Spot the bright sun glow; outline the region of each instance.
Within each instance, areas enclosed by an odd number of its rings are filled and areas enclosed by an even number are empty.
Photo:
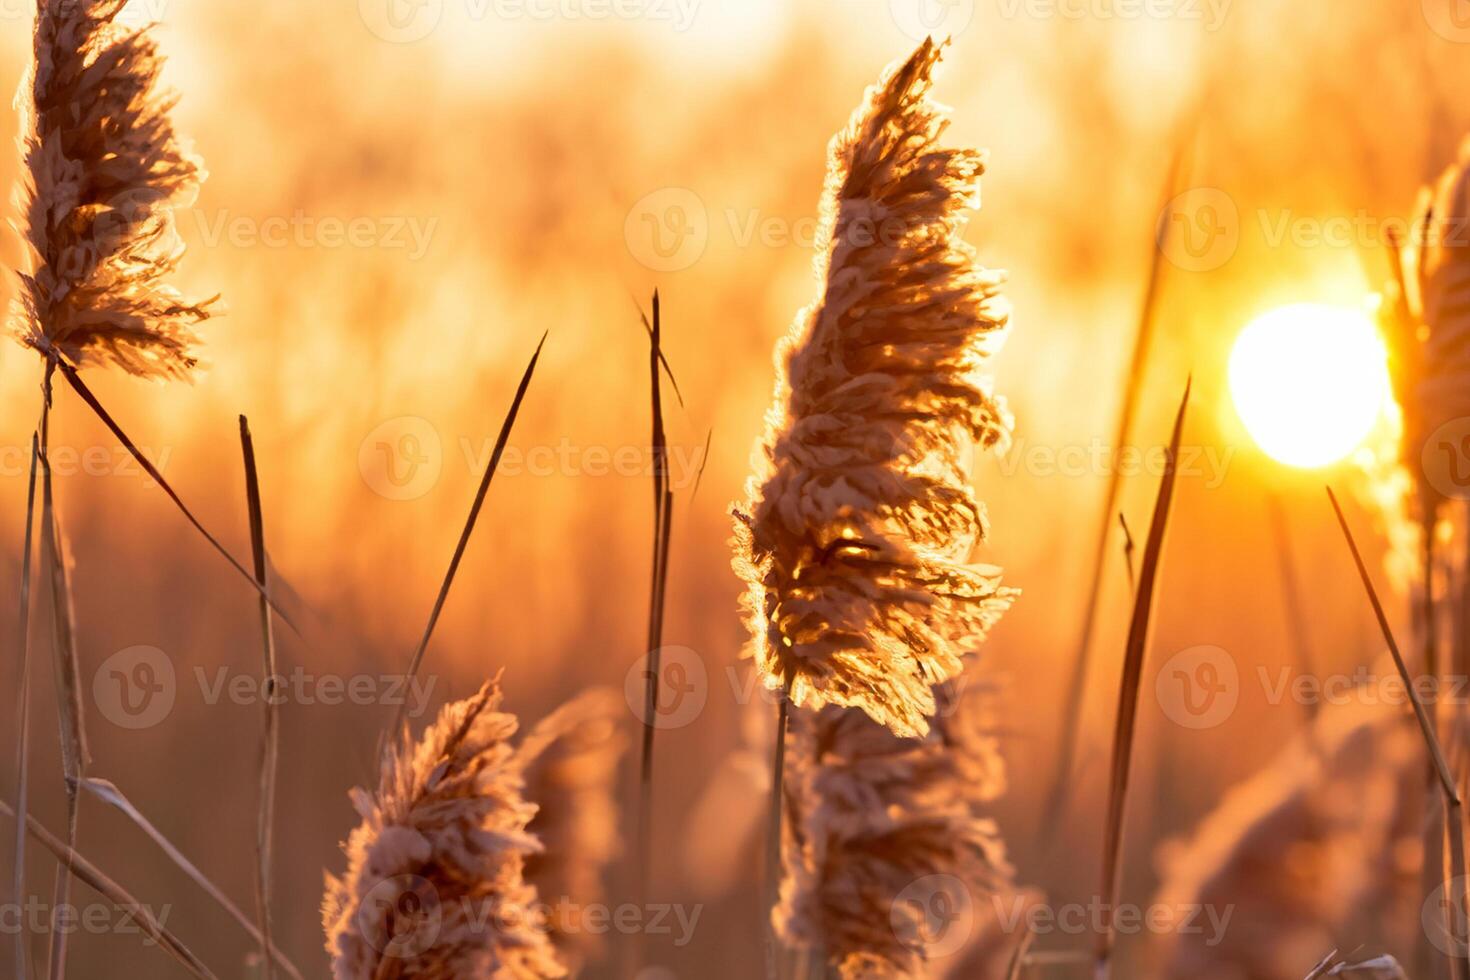
[[[1237,412],[1257,444],[1279,462],[1306,468],[1326,465],[1347,456],[1368,436],[1385,404],[1389,389],[1385,347],[1370,317],[1355,309],[1302,303],[1273,310],[1252,321],[1237,338],[1229,362],[1229,382]]]

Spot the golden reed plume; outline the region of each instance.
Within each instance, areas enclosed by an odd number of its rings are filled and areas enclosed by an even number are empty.
[[[1399,264],[1385,304],[1387,334],[1394,367],[1395,396],[1403,411],[1405,460],[1411,472],[1423,472],[1421,461],[1426,442],[1439,426],[1470,415],[1470,142],[1461,145],[1458,161],[1446,169],[1432,187],[1421,190],[1412,233],[1399,251]],[[1433,480],[1420,482],[1426,506],[1435,506],[1442,497]]]
[[[208,317],[208,304],[186,301],[167,281],[183,251],[173,226],[173,208],[191,206],[203,175],[200,163],[186,148],[170,120],[175,98],[159,93],[160,56],[147,28],[127,29],[115,23],[127,0],[41,0],[35,31],[35,63],[29,85],[31,94],[24,146],[28,184],[23,193],[26,240],[34,253],[34,272],[22,275],[19,322],[13,325],[21,341],[50,358],[63,356],[76,363],[108,363],[135,375],[156,378],[187,377],[197,365],[194,325]]]
[[[935,709],[932,686],[960,673],[963,658],[1013,600],[1014,590],[1000,586],[998,569],[966,565],[985,528],[985,514],[969,487],[969,451],[1006,442],[1011,418],[979,370],[1005,336],[1009,312],[1000,290],[1005,274],[982,268],[961,236],[967,210],[978,206],[984,158],[979,151],[939,147],[946,111],[927,97],[940,47],[927,40],[907,61],[889,70],[830,145],[817,272],[822,291],[778,345],[776,398],[735,525],[736,570],[748,586],[745,602],[759,668],[772,686],[790,685],[793,703],[814,709],[827,705],[858,707],[900,736],[922,736]]]
[[[497,711],[503,695],[493,681],[473,697],[447,705],[416,745],[406,730],[383,759],[377,793],[356,789],[351,796],[362,820],[345,845],[349,868],[341,879],[329,875],[323,903],[323,922],[336,980],[386,980],[403,976],[455,980],[466,977],[523,980],[566,976],[536,910],[537,892],[525,879],[526,862],[543,848],[528,828],[538,809],[524,797],[524,778],[510,741],[518,727],[514,716]]]
[[[820,951],[842,978],[902,978],[924,976],[937,923],[929,920],[936,909],[983,918],[986,898],[1007,890],[1012,874],[996,824],[978,813],[1004,790],[1005,775],[994,738],[982,731],[976,705],[963,705],[953,691],[939,690],[942,707],[929,734],[920,739],[899,738],[858,710],[835,707],[793,713],[790,773],[785,785],[788,815],[781,896],[773,917],[781,937],[791,945]]]

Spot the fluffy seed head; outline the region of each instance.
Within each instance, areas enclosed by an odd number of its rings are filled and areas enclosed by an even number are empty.
[[[28,184],[22,190],[26,239],[33,253],[33,272],[21,275],[23,286],[12,328],[22,342],[49,356],[62,355],[75,362],[112,364],[133,375],[157,378],[187,377],[196,366],[194,325],[208,316],[208,303],[187,302],[167,281],[183,253],[173,223],[173,209],[192,205],[203,173],[174,128],[171,115],[175,100],[159,92],[160,56],[147,28],[127,29],[115,23],[127,0],[40,0],[34,39],[35,61],[28,97],[18,100],[30,111],[23,143]]]
[[[406,730],[383,759],[377,791],[353,790],[353,801],[362,821],[344,845],[349,865],[343,878],[328,876],[322,916],[335,980],[386,980],[408,977],[454,980],[465,977],[524,980],[566,976],[534,911],[538,895],[523,877],[526,860],[543,849],[528,827],[537,809],[525,800],[522,774],[509,741],[518,727],[515,717],[498,711],[502,695],[493,681],[472,698],[447,705],[416,745]]]
[[[965,711],[943,712],[925,738],[900,738],[856,709],[828,706],[817,711],[796,710],[792,717],[790,768],[785,781],[787,819],[780,901],[773,915],[777,929],[788,943],[825,950],[829,965],[845,979],[925,977],[925,962],[949,921],[935,918],[968,912],[971,922],[987,908],[985,897],[1008,888],[1011,873],[997,826],[979,815],[982,804],[994,799],[1004,788],[1003,767],[993,741],[976,727],[977,716]]]
[[[979,369],[1004,336],[1009,312],[1000,290],[1004,274],[982,268],[961,236],[967,210],[977,207],[983,158],[978,151],[940,147],[946,111],[927,97],[940,48],[928,40],[906,61],[890,69],[831,144],[817,270],[821,291],[778,346],[777,392],[735,528],[735,568],[747,584],[746,607],[759,667],[772,687],[790,681],[795,704],[857,706],[899,735],[922,735],[935,708],[931,687],[959,673],[963,655],[979,642],[1015,594],[1000,585],[998,569],[966,565],[985,528],[985,514],[968,485],[971,450],[1001,445],[1009,438],[1010,417]]]

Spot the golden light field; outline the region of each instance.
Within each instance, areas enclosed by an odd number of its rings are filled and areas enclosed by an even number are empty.
[[[1119,892],[1134,907],[1170,901],[1207,855],[1186,845],[1224,804],[1264,800],[1327,756],[1282,757],[1327,712],[1356,710],[1394,666],[1323,486],[1336,491],[1411,669],[1422,672],[1421,575],[1412,494],[1424,479],[1446,494],[1437,541],[1443,672],[1450,679],[1464,573],[1464,484],[1396,449],[1403,422],[1379,330],[1395,235],[1412,231],[1419,190],[1453,162],[1470,125],[1470,32],[1447,0],[1313,4],[1270,0],[625,0],[339,0],[329,3],[132,0],[122,17],[154,21],[177,124],[209,171],[196,202],[175,214],[185,251],[173,281],[188,297],[221,297],[200,329],[207,368],[190,383],[155,383],[83,364],[85,382],[233,556],[252,554],[237,417],[253,432],[275,598],[297,629],[275,620],[280,668],[293,682],[281,704],[273,912],[275,940],[306,977],[331,977],[320,912],[323,879],[358,820],[347,792],[377,783],[380,737],[397,710],[383,692],[413,656],[518,381],[545,331],[545,346],[420,673],[424,701],[408,705],[415,732],[498,673],[507,709],[530,724],[590,686],[623,693],[628,746],[616,781],[622,851],[605,878],[610,902],[632,900],[653,509],[648,336],[640,319],[658,290],[663,351],[678,387],[662,386],[673,507],[663,646],[666,716],[657,731],[650,897],[698,917],[688,931],[642,930],[640,973],[616,929],[585,977],[762,977],[762,869],[777,701],[756,676],[729,541],[776,380],[771,351],[814,295],[827,144],[887,65],[907,58],[929,32],[949,36],[932,95],[953,111],[944,146],[988,148],[982,204],[963,233],[984,266],[1009,270],[1010,338],[983,366],[1016,419],[1009,450],[974,453],[971,483],[991,526],[974,556],[1022,591],[973,658],[1004,767],[1005,792],[987,804],[1021,887],[1053,912],[1093,902],[1103,864],[1114,728],[1134,593],[1180,396],[1192,385],[1140,683]],[[252,917],[260,730],[260,612],[254,595],[58,376],[49,437],[57,506],[69,542],[90,775],[114,782],[176,847]],[[1385,810],[1408,766],[1419,814],[1429,762],[1406,700],[1394,707],[1412,738],[1345,751],[1366,772],[1313,783],[1329,802],[1301,817],[1330,847],[1266,846],[1247,879],[1210,894],[1240,909],[1225,946],[1269,946],[1249,908],[1272,888],[1325,907],[1283,926],[1280,972],[1171,967],[1179,927],[1118,931],[1113,977],[1304,978],[1329,951],[1394,954],[1413,978],[1450,976],[1447,958],[1423,950],[1420,825],[1378,854],[1333,815]],[[261,977],[253,941],[117,809],[83,794],[76,849],[156,911],[221,978]],[[30,456],[44,366],[35,351],[8,340],[0,350],[1,799],[14,803],[18,605]],[[30,812],[55,834],[65,829],[49,592],[37,557],[30,631]],[[106,927],[70,937],[69,976],[162,978],[189,974],[143,938]],[[1109,525],[1065,819],[1048,820],[1100,528]],[[1090,976],[1094,929],[1035,931],[1025,977]],[[34,3],[0,0],[0,81],[20,87],[31,63]],[[118,706],[143,661],[167,673],[173,704],[141,719]],[[32,844],[26,882],[40,903],[51,902],[55,860]],[[23,156],[0,152],[0,184],[18,188],[6,218],[23,228]],[[18,229],[4,233],[0,263],[21,272],[34,266]],[[946,951],[924,975],[961,977],[963,952]],[[1132,545],[1104,503],[1114,471]],[[1449,746],[1464,735],[1453,702],[1436,716]],[[22,101],[0,103],[0,132],[20,134]],[[1151,338],[1138,375],[1129,370],[1141,321]],[[1137,407],[1122,445],[1116,429],[1130,387]],[[31,929],[36,976],[44,975],[47,938]],[[6,899],[14,853],[0,846]]]

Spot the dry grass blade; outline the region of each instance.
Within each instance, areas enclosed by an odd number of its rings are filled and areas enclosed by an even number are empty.
[[[263,650],[262,667],[265,679],[264,718],[259,769],[259,793],[256,843],[257,855],[255,885],[262,967],[264,980],[271,980],[273,974],[270,905],[272,890],[273,825],[279,750],[279,706],[276,702],[274,684],[278,675],[275,641],[269,596],[268,564],[265,547],[261,499],[253,441],[246,416],[240,415],[239,422],[246,486],[254,575],[262,591],[259,603]]]
[[[680,408],[685,407],[681,392],[671,366],[666,357],[661,347],[653,336],[655,328],[640,308],[640,318],[645,329],[657,350],[658,360],[670,382]],[[655,291],[654,305],[655,323],[658,318],[658,306],[657,291]]]
[[[412,683],[418,672],[482,508],[491,482],[500,462],[534,372],[547,336],[544,332],[519,382],[511,405],[504,419],[490,459],[482,478],[465,524],[462,530],[421,639],[412,656],[405,679],[408,684]],[[389,744],[404,724],[408,702],[406,698],[399,707],[386,740]]]
[[[138,447],[80,378],[75,368],[63,361],[48,361],[48,375],[52,364],[58,367],[70,385],[128,451],[141,467],[165,493],[188,521],[205,539],[266,601],[271,602],[261,585],[198,519],[153,463]],[[272,602],[272,607],[294,631],[296,627],[289,616]]]
[[[1130,772],[1139,691],[1151,619],[1154,595],[1177,474],[1177,460],[1191,384],[1187,385],[1176,416],[1150,528],[1141,562],[1139,580],[1127,641],[1115,729],[1099,898],[1107,909],[1115,908],[1118,893],[1123,824]],[[1097,942],[1096,971],[1099,978],[1108,978],[1115,935],[1113,918],[1109,914]]]
[[[142,904],[74,849],[50,833],[32,817],[28,816],[23,820],[26,831],[53,854],[71,874],[129,914],[141,930],[152,940],[171,955],[194,976],[203,980],[218,980],[215,974],[154,916],[147,906]],[[0,812],[16,820],[16,813],[6,804],[0,801]]]
[[[1445,903],[1449,937],[1457,941],[1456,955],[1451,957],[1452,967],[1457,980],[1470,976],[1470,954],[1464,941],[1470,935],[1465,916],[1470,907],[1470,881],[1466,877],[1461,799],[1428,711],[1423,703],[1415,680],[1409,673],[1377,593],[1342,509],[1333,491],[1328,486],[1327,493],[1352,555],[1356,567],[1395,665],[1408,693],[1445,800],[1445,834],[1449,844],[1449,866],[1446,870],[1444,886],[1447,897],[1457,884],[1461,893]]]
[[[1102,584],[1113,520],[1121,490],[1122,468],[1114,466],[1109,474],[1097,539],[1093,552],[1087,598],[1079,628],[1077,652],[1067,684],[1066,698],[1061,711],[1060,755],[1042,817],[1040,841],[1053,839],[1060,828],[1068,801],[1067,795],[1076,761],[1086,682],[1090,666],[1092,639],[1101,598]],[[1171,226],[1155,229],[1149,272],[1127,375],[1124,380],[1123,402],[1115,431],[1114,447],[1124,447],[1131,433],[1157,323],[1157,309],[1166,267],[1165,244],[1159,237],[1173,232]],[[1187,169],[1185,140],[1179,140],[1166,175],[1158,213],[1162,215],[1179,191]]]
[[[648,323],[651,412],[651,445],[653,456],[653,515],[652,564],[647,632],[647,658],[645,666],[645,695],[640,757],[638,830],[636,884],[639,901],[646,904],[652,875],[654,752],[661,668],[661,653],[673,499],[669,481],[667,437],[664,423],[660,367],[667,371],[672,383],[673,377],[661,348],[661,306],[659,296],[655,290],[652,301],[652,324]],[[635,945],[635,959],[641,960],[641,942]]]
[[[28,775],[30,662],[28,651],[31,573],[35,503],[39,449],[38,437],[34,433],[32,439],[18,613],[17,640],[20,661],[16,713],[18,731],[15,802],[15,812],[24,815],[28,813]],[[18,820],[14,842],[13,891],[17,909],[25,902],[25,834],[22,822]],[[22,928],[16,934],[16,980],[24,980],[29,975],[27,932]]]
[[[81,785],[90,793],[122,813],[160,848],[169,859],[204,891],[250,935],[264,950],[268,948],[271,960],[295,980],[303,980],[301,973],[273,943],[266,948],[263,935],[241,909],[170,841],[126,796],[116,785],[105,779],[88,776]]]
[[[53,658],[58,705],[62,766],[67,804],[67,847],[74,848],[77,840],[80,784],[84,776],[88,755],[82,711],[74,614],[64,538],[55,509],[52,472],[48,456],[51,395],[51,371],[48,367],[43,384],[43,409],[38,457],[42,478],[42,561],[49,574],[52,612]],[[69,905],[71,878],[66,869],[58,869],[54,891],[52,940],[50,946],[49,975],[56,980],[65,975],[69,930],[57,928],[56,916]]]

